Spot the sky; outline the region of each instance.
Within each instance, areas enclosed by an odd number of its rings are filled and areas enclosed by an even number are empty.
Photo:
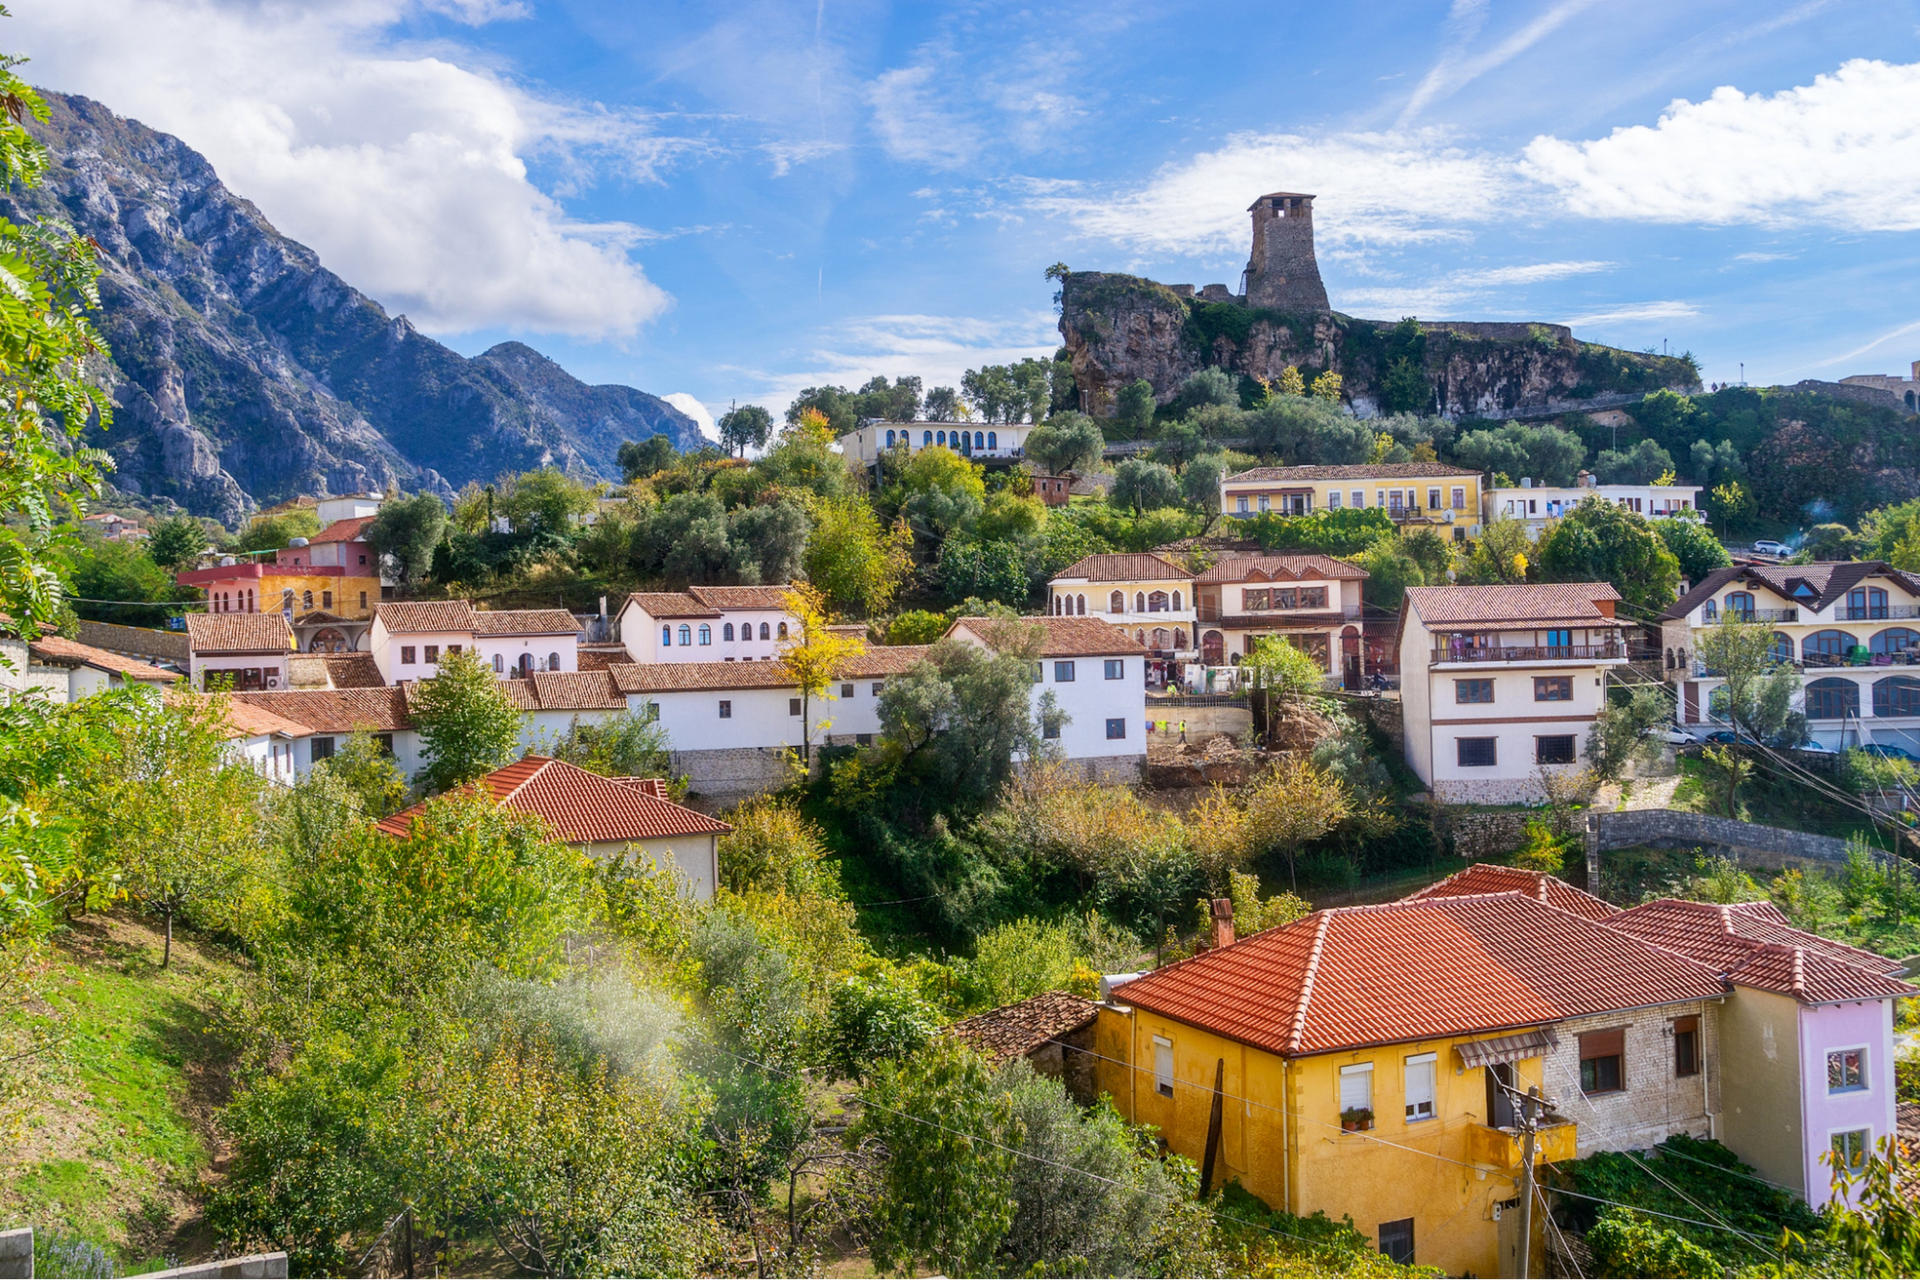
[[[529,342],[587,381],[628,383],[709,418],[748,401],[782,411],[800,387],[906,374],[954,386],[963,370],[1058,348],[1048,264],[1236,286],[1248,253],[1248,203],[1267,190],[1313,192],[1321,269],[1334,308],[1359,317],[1557,321],[1591,342],[1695,354],[1708,381],[1764,384],[1908,370],[1920,339],[1920,0],[1597,0],[1293,3],[888,4],[877,0],[646,0],[12,0],[0,47],[27,55],[34,84],[89,96],[203,151],[227,183],[351,284],[467,355],[509,338]]]

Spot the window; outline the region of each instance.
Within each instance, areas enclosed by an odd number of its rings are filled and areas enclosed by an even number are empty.
[[[923,447],[930,446],[934,443],[933,433],[930,430],[923,432]]]
[[[672,643],[672,629],[670,625],[662,625],[661,642],[662,646],[670,647]]]
[[[1731,592],[1724,598],[1724,608],[1727,615],[1739,617],[1744,620],[1750,620],[1754,609],[1754,598],[1750,592]]]
[[[560,655],[556,652],[550,652],[547,662],[547,671],[559,672],[562,669]]]
[[[1404,1090],[1405,1118],[1409,1123],[1433,1118],[1435,1114],[1436,1074],[1437,1054],[1427,1053],[1407,1058],[1405,1062],[1405,1086]]]
[[[1058,716],[1044,718],[1042,724],[1042,734],[1044,740],[1056,740],[1060,739],[1061,722]]]
[[[1456,680],[1456,704],[1488,704],[1494,702],[1494,681],[1490,678]]]
[[[1104,663],[1105,680],[1119,680],[1124,679],[1125,669],[1125,663],[1123,659],[1107,659]]]
[[[1568,629],[1553,629],[1546,632],[1547,639],[1546,643],[1549,648],[1570,648],[1572,644],[1572,631]]]
[[[331,611],[333,607],[333,593],[330,591],[323,591],[322,596],[322,608],[326,610]]]
[[[1910,676],[1893,676],[1877,681],[1872,688],[1874,716],[1879,717],[1913,716],[1920,715],[1920,680]]]
[[[1859,685],[1852,680],[1830,677],[1811,681],[1805,686],[1804,699],[1805,714],[1811,719],[1837,719],[1847,717],[1858,717],[1860,708]]]
[[[1054,680],[1058,683],[1075,681],[1075,663],[1071,661],[1055,661],[1054,666]]]
[[[1831,1140],[1835,1166],[1855,1170],[1862,1168],[1871,1146],[1871,1130],[1860,1129],[1833,1133]]]
[[[844,699],[849,699],[855,697],[855,685],[851,683],[843,683],[840,688],[840,697]]]
[[[1109,602],[1109,614],[1122,614],[1125,610],[1125,597],[1123,592],[1116,590],[1110,593]]]
[[[1534,694],[1536,702],[1547,701],[1572,701],[1572,676],[1556,676],[1554,677],[1535,677],[1534,682]]]
[[[1126,720],[1122,718],[1107,718],[1106,723],[1106,736],[1108,740],[1122,740],[1126,738]]]
[[[943,430],[937,433],[937,443],[943,446],[947,443],[946,432]]]
[[[759,624],[759,639],[763,641],[770,639],[769,623],[763,622]]]
[[[1497,739],[1492,737],[1457,738],[1457,762],[1459,767],[1494,767],[1497,763]]]
[[[871,684],[871,694],[875,697],[879,697],[882,693],[885,687],[884,682],[877,681]]]
[[[989,431],[987,434],[987,447],[990,449],[997,449],[997,432]]]
[[[1394,1263],[1403,1266],[1414,1266],[1414,1219],[1408,1218],[1380,1224],[1377,1238],[1379,1250]]]
[[[1827,1068],[1827,1090],[1829,1094],[1862,1091],[1867,1089],[1864,1048],[1853,1048],[1828,1052],[1826,1056]]]
[[[1350,496],[1350,507],[1357,509],[1364,509],[1364,490],[1352,490]]]
[[[1674,1019],[1673,1038],[1675,1058],[1675,1076],[1680,1077],[1696,1076],[1700,1071],[1699,1019],[1696,1015]]]
[[[363,610],[367,608],[367,593],[363,591],[359,593],[359,607]]]
[[[401,665],[411,665],[415,663],[415,655],[416,651],[413,646],[401,646]]]
[[[725,642],[732,642],[735,638],[735,629],[733,623],[728,623],[723,626],[722,637]]]
[[[718,704],[718,718],[723,719],[730,719],[732,715],[732,706],[730,700],[720,700]]]
[[[1462,511],[1466,509],[1465,487],[1457,486],[1451,489],[1451,508],[1456,511]]]
[[[393,741],[393,735],[389,733],[372,735],[374,740],[383,755],[392,756],[394,752]]]
[[[449,655],[459,654],[462,650],[462,646],[458,644],[451,644],[446,646],[446,650]]]
[[[1575,735],[1542,735],[1536,737],[1536,764],[1570,764],[1575,762]]]
[[[1183,598],[1181,592],[1177,590],[1172,593],[1172,606],[1174,611],[1181,611]]]
[[[1427,492],[1428,504],[1428,510],[1439,510],[1441,506],[1441,490],[1437,487],[1430,487]]]
[[[789,638],[788,624],[784,621],[778,623],[777,632],[777,639],[784,641]],[[762,634],[762,638],[765,638],[765,627],[763,623]]]
[[[1373,1128],[1373,1063],[1367,1062],[1340,1067],[1339,1088],[1340,1116],[1343,1129],[1351,1126],[1355,1131]]]
[[[303,611],[311,611],[313,608],[313,593],[305,590],[302,594],[302,607]]]
[[[1172,1098],[1174,1075],[1172,1045],[1170,1040],[1156,1035],[1153,1040],[1155,1087],[1159,1095]]]
[[[1330,490],[1328,494],[1327,504],[1328,510],[1339,510],[1341,507],[1341,493],[1337,490]]]
[[[789,700],[789,712],[790,716],[800,716],[802,713],[802,699],[798,698],[793,698]]]
[[[1717,606],[1714,600],[1710,599],[1704,602],[1702,612],[1704,621],[1710,623],[1717,621]]]
[[[659,721],[659,704],[655,702],[644,703],[641,709],[641,719],[643,723],[651,723]]]
[[[886,443],[889,448],[894,446],[896,437],[894,430],[889,430],[886,435]]]
[[[1609,1029],[1579,1035],[1580,1079],[1582,1092],[1589,1095],[1623,1091],[1624,1028]]]
[[[1270,495],[1262,494],[1258,496],[1258,509],[1262,512],[1270,511]]]
[[[701,646],[710,646],[712,642],[712,631],[709,624],[701,624],[698,630],[698,641]]]
[[[504,674],[504,663],[503,656],[499,654],[494,654],[492,661],[493,670],[497,674]]]
[[[1859,644],[1852,634],[1830,628],[1808,636],[1802,642],[1802,657],[1809,660],[1827,659],[1821,665],[1839,665],[1834,660],[1845,656]]]
[[[678,628],[678,642],[680,646],[685,647],[690,645],[692,641],[692,633],[689,624],[681,624]]]
[[[1886,653],[1890,654],[1920,648],[1920,632],[1907,627],[1896,627],[1882,630],[1871,637],[1869,648],[1873,654]],[[1792,657],[1790,648],[1787,657]]]
[[[1249,611],[1256,611],[1265,610],[1271,607],[1270,602],[1273,594],[1270,589],[1243,588],[1242,594],[1243,602],[1243,608]]]
[[[429,665],[437,664],[439,657],[439,646],[435,645],[424,646],[423,654],[424,662]]]
[[[335,751],[335,739],[331,737],[313,737],[311,741],[311,759],[315,762],[333,758]]]
[[[1244,514],[1249,513],[1248,500],[1245,495],[1241,495],[1236,498],[1236,507],[1237,513]]]
[[[860,733],[856,735],[856,746],[861,747],[870,747],[872,744],[872,734],[868,733]]]

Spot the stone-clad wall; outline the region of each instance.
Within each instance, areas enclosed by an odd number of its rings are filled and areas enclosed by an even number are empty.
[[[1719,1066],[1716,1007],[1700,1000],[1675,1005],[1568,1020],[1553,1027],[1557,1045],[1544,1059],[1544,1092],[1555,1102],[1558,1113],[1577,1124],[1577,1147],[1580,1158],[1602,1150],[1642,1150],[1681,1132],[1703,1138],[1711,1135],[1710,1115],[1718,1109],[1716,1081]],[[1579,1034],[1624,1027],[1624,1090],[1589,1097],[1580,1091]],[[1690,1076],[1677,1076],[1671,1027],[1675,1017],[1699,1017],[1701,1070]]]
[[[1699,846],[1710,851],[1731,853],[1742,860],[1767,862],[1777,865],[1794,860],[1844,862],[1847,845],[1843,839],[1736,821],[1710,815],[1671,810],[1633,810],[1621,812],[1593,812],[1588,815],[1586,842],[1590,859],[1608,850],[1643,845],[1682,847]]]

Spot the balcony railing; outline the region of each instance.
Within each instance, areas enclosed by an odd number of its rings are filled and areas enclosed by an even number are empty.
[[[1276,624],[1285,624],[1293,614],[1309,614],[1322,615],[1335,612],[1345,621],[1359,621],[1363,615],[1363,605],[1349,605],[1299,606],[1291,610],[1271,609],[1251,610],[1243,609],[1236,613],[1231,613],[1214,604],[1202,604],[1197,607],[1197,620],[1203,622],[1219,622],[1226,616],[1265,619],[1271,618]]]
[[[1793,623],[1798,621],[1798,609],[1794,607],[1781,608],[1736,610],[1728,609],[1724,611],[1725,616],[1741,622]]]
[[[1431,663],[1477,663],[1625,659],[1628,655],[1625,647],[1617,643],[1556,646],[1497,646],[1454,649],[1434,648],[1431,653]]]
[[[1907,619],[1920,618],[1920,606],[1908,605],[1871,605],[1867,606],[1836,606],[1835,620],[1857,621],[1866,620]]]

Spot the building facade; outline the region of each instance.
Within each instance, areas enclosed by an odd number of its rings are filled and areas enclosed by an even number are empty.
[[[1281,638],[1318,660],[1329,675],[1351,688],[1360,688],[1364,677],[1362,588],[1369,575],[1360,567],[1319,554],[1227,556],[1196,577],[1200,659],[1210,666],[1237,664],[1249,656],[1260,638]]]
[[[442,657],[473,650],[497,675],[524,678],[539,672],[578,672],[579,619],[561,609],[479,610],[462,600],[444,601],[392,602],[377,607],[368,636],[367,647],[384,682],[391,684],[432,678]]]
[[[288,689],[288,663],[294,651],[292,629],[283,613],[188,614],[186,620],[190,657],[189,677],[193,688],[204,691],[220,686],[237,693]]]
[[[1049,612],[1054,616],[1095,616],[1117,627],[1160,660],[1187,660],[1199,657],[1196,625],[1198,614],[1192,573],[1161,556],[1152,554],[1103,554],[1086,557],[1062,570],[1049,583]]]
[[[691,586],[684,592],[647,592],[630,594],[619,614],[619,637],[631,661],[638,663],[762,662],[777,659],[780,647],[798,634],[798,622],[785,603],[790,587],[784,584],[765,586]]]
[[[849,466],[858,469],[871,468],[886,451],[899,448],[911,453],[928,448],[946,448],[975,461],[1009,463],[1023,459],[1025,441],[1035,424],[1029,423],[900,422],[868,421],[853,431],[839,437],[837,441]]]
[[[1036,676],[1031,699],[1035,720],[1042,720],[1047,695],[1063,719],[1043,733],[1078,770],[1101,781],[1128,782],[1140,780],[1146,760],[1146,650],[1121,631],[1096,617],[1048,617],[1011,619],[959,618],[949,630],[946,637],[992,650],[1027,644],[1026,628],[1037,627],[1041,630]]]
[[[1221,512],[1234,519],[1270,512],[1294,516],[1326,511],[1378,509],[1398,522],[1450,525],[1456,539],[1464,539],[1479,522],[1481,509],[1481,473],[1444,464],[1415,462],[1321,466],[1259,467],[1221,479]]]
[[[1609,583],[1425,587],[1409,589],[1400,616],[1398,643],[1406,761],[1438,800],[1447,803],[1536,803],[1543,799],[1541,772],[1577,767],[1585,757],[1585,736],[1604,703],[1607,674],[1628,661],[1625,623],[1613,616],[1618,594]]]
[[[1581,471],[1578,484],[1567,487],[1538,486],[1524,483],[1516,487],[1487,488],[1483,497],[1482,523],[1490,523],[1497,519],[1514,519],[1526,522],[1530,539],[1537,540],[1549,522],[1565,517],[1579,503],[1591,498],[1612,503],[1650,518],[1664,518],[1697,513],[1698,485],[1657,485],[1599,484],[1589,473]]]

